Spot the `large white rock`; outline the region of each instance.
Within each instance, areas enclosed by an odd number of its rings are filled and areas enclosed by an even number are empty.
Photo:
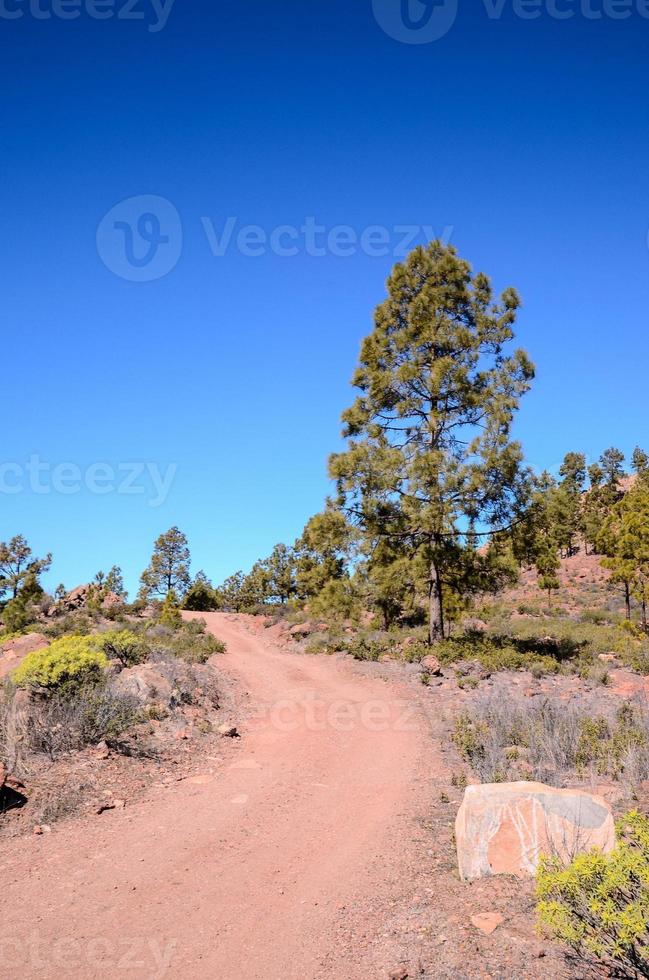
[[[497,874],[511,874],[520,877],[533,876],[536,872],[541,854],[556,854],[564,860],[570,860],[575,854],[595,848],[608,853],[615,845],[614,820],[609,806],[603,798],[575,789],[559,789],[533,782],[469,785],[457,816],[455,829],[459,870],[462,880],[469,880]]]

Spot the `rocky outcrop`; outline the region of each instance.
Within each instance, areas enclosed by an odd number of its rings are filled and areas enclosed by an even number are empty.
[[[122,670],[112,682],[112,690],[119,694],[132,697],[143,705],[148,703],[157,702],[165,706],[169,706],[172,700],[173,682],[151,663],[147,663]]]
[[[124,601],[122,597],[113,592],[108,592],[104,597],[101,603],[102,610],[107,611],[115,609],[118,609],[124,605]]]
[[[576,789],[558,789],[535,782],[520,782],[469,786],[457,816],[455,828],[459,871],[463,881],[499,874],[511,874],[522,878],[535,875],[541,854],[554,854],[568,861],[578,853],[595,848],[607,853],[615,846],[615,833],[613,817],[609,806],[604,799]]]
[[[0,762],[0,798],[7,796],[16,795],[20,797],[26,797],[26,789],[23,783],[15,776],[8,772],[7,768],[4,763]]]
[[[43,634],[34,632],[19,636],[0,645],[0,680],[9,676],[20,664],[28,654],[49,646],[49,640]]]
[[[65,595],[59,602],[58,607],[61,611],[71,612],[85,607],[87,603],[91,590],[91,584],[85,584],[77,587]]]

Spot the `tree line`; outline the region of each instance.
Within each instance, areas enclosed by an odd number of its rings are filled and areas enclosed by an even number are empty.
[[[521,444],[512,437],[512,426],[521,401],[532,385],[535,369],[527,352],[513,347],[520,297],[512,287],[495,297],[489,277],[472,269],[453,247],[437,241],[418,247],[391,271],[386,298],[375,310],[373,331],[364,339],[352,383],[358,395],[342,416],[345,448],[329,458],[329,473],[335,489],[321,512],[310,519],[294,545],[279,544],[247,573],[237,572],[215,588],[203,571],[191,578],[189,544],[177,526],[158,537],[151,560],[141,577],[139,603],[158,600],[202,611],[213,609],[253,610],[266,605],[306,604],[313,617],[346,619],[371,611],[386,630],[394,623],[417,624],[427,619],[431,645],[447,636],[448,626],[476,597],[496,593],[516,581],[522,565],[537,567],[539,585],[550,597],[559,587],[560,560],[581,548],[597,554],[623,589],[628,617],[636,599],[646,629],[649,580],[649,456],[638,447],[631,460],[633,480],[627,479],[622,451],[611,447],[590,467],[583,452],[567,453],[555,480],[548,472],[536,476],[525,462]],[[0,590],[5,579],[13,602],[34,585],[51,560],[23,556],[18,565],[14,548],[12,561],[0,561]]]

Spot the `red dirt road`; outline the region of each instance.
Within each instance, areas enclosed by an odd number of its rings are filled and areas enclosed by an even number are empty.
[[[236,719],[243,737],[236,742],[223,739],[223,760],[205,756],[205,773],[152,792],[145,801],[98,817],[61,824],[48,836],[8,841],[3,847],[0,974],[33,977],[149,977],[257,980],[366,980],[387,975],[392,950],[382,947],[379,962],[373,940],[382,931],[381,910],[399,895],[399,874],[423,786],[416,780],[429,749],[428,729],[409,686],[359,675],[352,663],[341,659],[297,654],[276,648],[243,617],[208,614],[209,628],[228,644],[228,654],[216,662],[249,697]],[[365,947],[344,937],[366,935]]]

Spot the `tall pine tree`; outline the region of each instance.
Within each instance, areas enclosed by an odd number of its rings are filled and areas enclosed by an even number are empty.
[[[429,636],[432,644],[444,637],[443,595],[470,527],[484,537],[508,526],[523,503],[527,484],[519,444],[511,440],[511,424],[521,396],[529,389],[534,369],[524,350],[506,354],[520,302],[515,290],[508,288],[497,302],[487,275],[475,274],[454,248],[437,241],[415,249],[403,264],[396,265],[387,283],[388,297],[376,310],[374,331],[363,342],[359,365],[352,382],[360,393],[352,407],[343,414],[344,434],[349,440],[347,450],[330,458],[330,472],[337,481],[340,498],[361,529],[371,537],[384,536],[394,542],[403,541],[426,565],[428,582]]]

